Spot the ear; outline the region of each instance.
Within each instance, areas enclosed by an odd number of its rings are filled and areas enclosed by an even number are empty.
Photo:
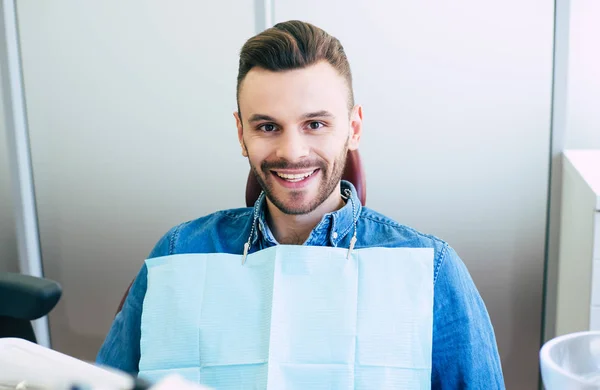
[[[350,121],[350,127],[351,131],[349,137],[348,146],[349,150],[354,150],[358,149],[360,140],[362,133],[363,117],[362,106],[356,105],[353,109],[351,114]]]
[[[244,157],[248,157],[248,155],[243,138],[243,127],[241,118],[238,111],[233,113],[236,121],[236,125],[238,133],[238,139],[242,150],[242,154]]]

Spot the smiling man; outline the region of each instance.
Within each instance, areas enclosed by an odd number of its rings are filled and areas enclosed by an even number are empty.
[[[433,323],[429,352],[431,389],[503,389],[504,385],[495,337],[486,308],[465,266],[453,249],[440,239],[413,230],[361,205],[353,184],[341,180],[348,151],[358,149],[362,128],[362,108],[354,103],[350,67],[340,41],[307,22],[289,21],[275,26],[248,40],[241,50],[237,89],[238,111],[234,114],[242,153],[249,161],[252,170],[263,190],[254,207],[220,211],[174,227],[158,243],[148,258],[153,259],[186,254],[229,254],[246,256],[281,244],[355,249],[378,248],[433,248]],[[98,355],[98,362],[133,373],[140,372],[140,362],[153,353],[148,347],[141,347],[145,318],[161,316],[156,312],[147,313],[144,309],[149,294],[161,295],[159,284],[149,283],[147,266],[143,265]],[[223,356],[229,339],[199,341],[210,348],[192,347],[192,354],[205,363],[215,355]],[[208,303],[196,301],[190,305],[173,303],[175,316],[185,319],[187,311]],[[397,350],[398,355],[407,356],[407,350],[419,351],[418,341],[411,338],[406,346]],[[169,286],[176,296],[186,296],[184,285]],[[231,388],[245,388],[233,380],[231,375],[222,374]],[[261,379],[236,373],[236,379],[259,383]],[[385,323],[382,329],[402,329],[393,323]],[[380,388],[399,388],[384,381]],[[181,349],[186,349],[186,342],[178,340]],[[174,347],[166,342],[163,347],[171,351]],[[420,296],[410,297],[418,305]],[[208,331],[199,336],[210,339]]]
[[[349,64],[334,51],[334,38],[328,36],[314,54],[314,58],[305,60],[298,44],[294,48],[293,41],[289,42],[292,52],[288,54],[301,63],[299,68],[284,69],[285,64],[278,63],[279,58],[266,58],[260,50],[261,45],[273,45],[271,41],[280,39],[281,29],[266,32],[247,43],[241,54],[238,93],[239,110],[235,115],[243,155],[249,159],[251,167],[267,198],[268,226],[279,243],[302,244],[325,214],[340,209],[344,205],[340,187],[348,150],[357,150],[362,128],[362,107],[353,105]]]

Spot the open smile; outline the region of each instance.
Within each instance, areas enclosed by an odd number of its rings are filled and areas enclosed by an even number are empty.
[[[317,168],[317,169],[298,171],[294,171],[280,170],[276,171],[272,170],[271,172],[278,182],[282,185],[287,188],[300,188],[308,184],[321,170]]]

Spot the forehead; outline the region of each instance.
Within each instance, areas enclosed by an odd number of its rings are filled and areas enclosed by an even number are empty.
[[[344,78],[328,62],[320,62],[306,68],[275,72],[256,67],[250,70],[241,85],[239,96],[240,109],[245,117],[257,113],[271,115],[277,117],[288,117],[316,111],[325,110],[341,115],[341,111],[347,111],[348,93],[348,87]]]

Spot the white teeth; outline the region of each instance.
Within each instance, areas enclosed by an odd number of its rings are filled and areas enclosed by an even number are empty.
[[[312,175],[315,171],[305,173],[301,174],[287,174],[276,172],[275,173],[280,177],[288,181],[293,182],[297,182],[303,180],[308,177]]]

